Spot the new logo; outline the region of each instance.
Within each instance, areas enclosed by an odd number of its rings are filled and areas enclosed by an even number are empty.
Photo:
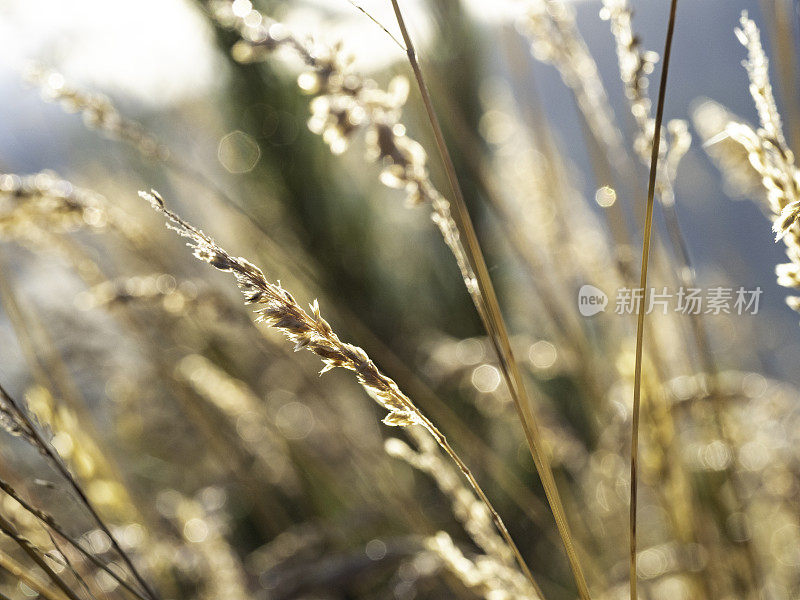
[[[588,317],[595,315],[600,312],[603,312],[608,304],[608,296],[601,290],[591,285],[582,285],[578,293],[578,308],[581,315]]]

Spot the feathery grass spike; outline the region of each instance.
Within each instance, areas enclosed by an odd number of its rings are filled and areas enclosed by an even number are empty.
[[[724,132],[745,150],[751,167],[760,178],[761,184],[766,192],[766,200],[773,219],[773,230],[776,235],[776,241],[783,240],[790,262],[775,267],[779,285],[796,289],[800,287],[800,227],[797,223],[800,216],[800,171],[795,162],[795,157],[786,140],[769,77],[769,62],[762,45],[759,29],[744,11],[740,20],[741,27],[736,30],[737,38],[747,50],[747,58],[743,63],[750,81],[750,92],[758,112],[760,128],[755,129],[744,123],[733,121],[727,123]],[[797,296],[787,298],[787,305],[800,312],[800,302]]]
[[[304,348],[318,355],[325,364],[320,374],[337,367],[354,372],[359,383],[372,398],[389,413],[382,420],[386,425],[403,427],[418,424],[428,430],[440,446],[454,462],[491,514],[493,522],[512,551],[523,573],[538,591],[538,586],[500,517],[467,466],[455,452],[445,437],[436,427],[399,388],[395,382],[380,371],[361,348],[342,342],[322,316],[316,299],[310,306],[310,314],[301,307],[290,293],[279,284],[269,282],[260,269],[242,257],[233,257],[207,235],[184,220],[166,207],[163,199],[154,189],[150,193],[142,191],[138,194],[167,219],[167,227],[189,240],[187,244],[193,251],[195,257],[221,271],[232,273],[247,303],[256,306],[259,321],[279,330],[293,344],[296,351]]]

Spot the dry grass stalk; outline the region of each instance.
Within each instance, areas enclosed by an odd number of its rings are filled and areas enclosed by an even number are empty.
[[[604,6],[601,16],[609,21],[616,45],[621,78],[623,82],[631,113],[634,117],[638,131],[634,145],[636,153],[642,163],[648,165],[652,160],[653,141],[656,134],[649,91],[649,76],[659,58],[657,53],[644,50],[632,27],[632,10],[627,0],[604,0]],[[670,242],[678,262],[677,274],[682,285],[687,288],[697,288],[686,240],[679,222],[675,205],[675,181],[679,164],[691,145],[691,138],[686,121],[675,119],[667,123],[670,139],[660,135],[659,144],[658,166],[656,173],[655,192],[663,211]],[[711,351],[709,336],[702,315],[690,315],[691,330],[703,368],[710,374],[711,390],[716,390],[714,374],[718,370]],[[723,435],[719,410],[715,416],[715,421],[719,435]],[[668,412],[661,412],[665,418],[672,419]],[[729,480],[733,475],[727,471]]]
[[[446,532],[440,531],[435,535],[424,539],[425,548],[439,559],[447,570],[453,574],[464,586],[480,595],[487,600],[528,600],[542,598],[528,581],[517,572],[490,555],[479,555],[468,559]]]
[[[8,431],[14,435],[20,436],[31,444],[39,451],[67,482],[80,501],[109,540],[115,551],[125,563],[150,600],[158,600],[158,596],[141,575],[130,557],[121,547],[107,525],[96,510],[83,489],[55,451],[51,448],[37,428],[33,419],[28,414],[24,407],[6,392],[4,388],[0,385],[0,424]]]
[[[28,82],[39,87],[43,100],[60,103],[66,112],[80,112],[86,126],[98,130],[112,138],[121,140],[133,146],[144,156],[165,160],[169,155],[168,150],[153,136],[148,133],[141,124],[123,116],[107,96],[78,88],[67,81],[63,75],[40,64],[31,63],[23,75]]]
[[[616,42],[621,75],[631,111],[640,130],[634,146],[642,162],[647,163],[655,135],[649,93],[649,75],[659,57],[656,53],[644,51],[632,28],[632,11],[627,0],[604,0],[603,18],[609,19]],[[691,263],[687,243],[678,219],[675,203],[675,181],[679,164],[690,147],[691,139],[686,121],[672,119],[667,125],[670,135],[669,141],[662,135],[656,184],[656,193],[662,208],[670,241],[678,261],[678,274],[681,284],[686,288],[697,288],[695,273]],[[691,330],[702,366],[709,375],[710,392],[715,412],[713,422],[717,435],[724,440],[730,438],[723,421],[723,408],[720,404],[716,379],[718,368],[712,352],[709,334],[702,314],[692,314],[690,318]],[[744,504],[744,496],[735,473],[730,467],[724,472],[733,490],[734,505],[730,509],[731,514],[740,513]],[[743,543],[751,572],[755,579],[758,568],[749,542],[745,539]]]
[[[389,413],[383,420],[386,425],[399,426],[420,425],[430,432],[440,446],[456,464],[489,511],[496,526],[513,552],[521,570],[533,582],[533,577],[508,532],[503,522],[468,468],[454,451],[445,437],[398,387],[395,382],[381,372],[361,348],[342,342],[322,316],[316,300],[310,305],[311,313],[306,312],[284,288],[267,280],[259,268],[243,258],[231,256],[208,236],[165,207],[163,200],[154,190],[151,193],[140,192],[141,196],[168,220],[167,227],[187,238],[196,258],[208,263],[220,271],[232,273],[248,304],[256,305],[259,321],[277,329],[293,344],[296,350],[306,349],[318,355],[324,364],[321,374],[338,367],[354,372],[359,383],[372,398]]]
[[[195,282],[187,280],[178,282],[172,275],[159,273],[130,277],[123,277],[103,282],[91,287],[85,294],[87,308],[126,306],[132,304],[149,304],[160,305],[165,312],[175,315],[179,315],[199,309],[200,298],[207,297],[211,291],[202,289]]]
[[[31,589],[45,600],[65,600],[66,596],[57,588],[51,587],[47,581],[43,580],[38,576],[22,565],[9,555],[4,552],[0,551],[0,569]],[[3,597],[3,600],[9,600],[8,597]]]
[[[130,585],[123,578],[96,556],[75,538],[66,532],[65,528],[50,514],[34,506],[23,498],[10,483],[0,479],[0,489],[18,503],[23,509],[65,540],[89,561],[107,574],[135,597],[141,600],[146,600],[144,596]]]
[[[601,17],[609,21],[615,41],[621,78],[625,87],[625,94],[638,129],[634,144],[634,149],[642,164],[649,166],[655,133],[655,120],[652,114],[652,102],[649,95],[649,77],[659,59],[658,53],[644,50],[641,46],[641,41],[632,28],[633,12],[627,0],[604,0]],[[674,202],[674,181],[679,163],[690,147],[691,141],[687,123],[683,120],[674,119],[668,122],[667,129],[671,135],[669,140],[661,139],[659,143],[660,148],[657,187],[657,195],[664,205],[671,206]]]
[[[33,175],[0,174],[0,236],[15,239],[19,238],[30,239],[34,232],[69,232],[84,226],[100,231],[115,220],[115,216],[111,214],[103,197],[95,192],[77,187],[50,171],[43,171]]]
[[[609,158],[620,173],[625,171],[626,150],[595,61],[576,25],[574,8],[561,0],[532,0],[524,17],[519,20],[519,28],[530,40],[532,53],[536,59],[553,65],[558,71],[565,85],[571,89],[580,110],[594,137],[604,146]]]
[[[298,77],[299,88],[316,96],[311,105],[310,129],[322,136],[334,153],[344,152],[356,131],[367,130],[368,157],[383,162],[381,181],[388,186],[405,189],[410,204],[428,203],[432,210],[432,218],[456,261],[467,289],[492,340],[526,435],[533,459],[542,481],[571,565],[582,598],[588,598],[588,592],[578,560],[560,498],[513,353],[497,299],[467,210],[417,63],[412,41],[408,35],[398,6],[394,4],[409,59],[420,87],[455,198],[455,212],[451,211],[450,203],[431,182],[427,166],[427,156],[421,145],[407,136],[405,128],[400,121],[401,109],[407,98],[408,85],[404,78],[394,78],[387,91],[380,90],[374,82],[355,73],[340,47],[324,48],[301,41],[280,24],[256,11],[250,2],[213,2],[213,13],[220,23],[237,29],[243,39],[233,47],[233,57],[242,62],[263,61],[277,49],[288,48],[295,52],[309,69]]]
[[[563,543],[579,596],[583,600],[589,600],[589,593],[557,486],[554,479],[549,457],[529,402],[523,379],[512,350],[509,335],[478,239],[468,211],[454,166],[419,63],[399,5],[397,0],[392,0],[392,5],[406,48],[406,53],[417,83],[418,87],[455,200],[455,227],[464,237],[467,257],[477,286],[475,293],[471,290],[464,271],[465,281],[497,355],[503,376],[515,405],[536,469],[541,481]]]
[[[25,399],[31,412],[40,423],[45,423],[53,434],[50,443],[75,475],[79,478],[88,497],[94,505],[102,507],[104,513],[113,517],[115,521],[127,523],[134,522],[140,518],[124,483],[101,445],[93,427],[89,425],[86,410],[76,410],[65,401],[58,402],[46,387],[36,385],[26,391]]]
[[[653,219],[654,199],[656,191],[661,131],[665,101],[666,87],[675,23],[677,0],[672,0],[665,43],[664,58],[658,95],[658,102],[654,125],[644,233],[643,238],[642,259],[639,289],[643,290],[642,304],[646,304],[647,294],[647,280]],[[644,320],[645,310],[640,306],[638,312],[635,358],[633,408],[632,419],[631,472],[630,533],[630,590],[631,600],[637,599],[637,539],[636,535],[637,513],[637,483],[639,419],[641,396]]]
[[[473,540],[487,554],[496,558],[500,564],[513,565],[514,559],[512,552],[498,534],[493,526],[490,515],[483,504],[475,497],[474,493],[465,487],[456,470],[444,459],[433,439],[421,428],[411,427],[406,430],[418,448],[413,448],[402,440],[390,438],[385,441],[384,448],[389,455],[403,460],[413,467],[431,477],[440,489],[452,501],[453,513]]]
[[[71,600],[82,600],[79,596],[49,564],[40,549],[35,546],[32,542],[18,532],[12,523],[7,520],[4,516],[0,515],[0,531],[14,541],[23,551],[47,576],[50,580],[65,596]]]
[[[724,178],[725,192],[731,196],[745,198],[761,199],[767,194],[761,182],[761,178],[751,166],[748,151],[725,131],[730,123],[743,123],[742,119],[714,100],[704,99],[692,109],[692,122],[695,130],[699,133],[704,149],[720,171]]]
[[[788,146],[769,77],[769,61],[764,51],[757,26],[744,12],[741,18],[741,28],[735,31],[739,40],[747,49],[748,57],[744,64],[750,80],[750,92],[758,111],[760,127],[755,130],[745,123],[730,121],[724,131],[745,149],[751,166],[760,177],[766,193],[767,204],[772,216],[776,240],[783,239],[790,262],[776,267],[779,285],[792,288],[800,288],[800,227],[797,222],[800,211],[800,170],[796,165],[793,152]],[[787,303],[795,310],[800,311],[800,297],[787,297]]]
[[[215,17],[223,24],[236,28],[243,39],[235,44],[232,51],[234,58],[241,62],[263,61],[279,48],[290,48],[300,57],[308,69],[298,77],[298,86],[305,92],[314,96],[310,106],[312,115],[308,122],[309,129],[322,137],[334,154],[341,154],[347,149],[352,138],[360,131],[365,131],[368,148],[367,158],[383,165],[379,180],[386,186],[405,190],[410,205],[429,204],[432,210],[432,218],[456,260],[468,291],[477,304],[478,284],[447,199],[433,185],[427,167],[427,154],[420,144],[408,136],[400,118],[410,89],[405,77],[395,77],[384,92],[375,81],[363,77],[355,72],[341,47],[323,47],[302,41],[290,33],[286,27],[254,10],[249,2],[218,2],[213,4]]]
[[[131,146],[143,157],[160,161],[182,176],[202,186],[224,205],[238,213],[263,234],[267,242],[276,247],[270,240],[270,233],[255,215],[236,202],[202,170],[185,162],[137,121],[123,115],[108,97],[103,94],[88,90],[82,89],[68,81],[62,74],[37,63],[33,63],[26,68],[25,77],[28,82],[39,87],[43,100],[50,102],[58,102],[66,112],[79,112],[88,128],[96,130],[113,139],[118,140]]]

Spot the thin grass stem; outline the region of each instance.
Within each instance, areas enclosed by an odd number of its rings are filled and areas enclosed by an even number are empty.
[[[39,596],[45,600],[65,600],[66,596],[61,592],[48,586],[46,582],[40,579],[20,564],[14,558],[0,550],[0,569],[12,577],[15,578],[36,592]]]
[[[141,575],[126,552],[122,549],[108,527],[98,513],[80,485],[60,458],[41,435],[34,423],[19,403],[8,394],[0,384],[0,400],[13,408],[16,415],[25,425],[36,441],[37,446],[52,465],[67,482],[98,526],[108,538],[115,551],[125,563],[134,577],[142,587],[151,600],[158,600],[158,596]]]
[[[72,589],[50,566],[34,545],[26,538],[19,534],[11,523],[4,517],[0,514],[0,531],[13,540],[45,573],[52,582],[71,600],[82,600]]]
[[[641,273],[640,277],[641,301],[638,308],[632,417],[630,514],[630,600],[637,600],[637,502],[638,497],[637,490],[639,426],[640,412],[644,321],[645,313],[644,306],[647,300],[647,280],[653,220],[653,214],[658,162],[668,71],[670,61],[677,6],[677,0],[671,0],[670,12],[664,52],[664,59],[660,82],[651,159],[644,232],[643,237]]]
[[[35,507],[24,499],[20,495],[9,483],[0,478],[0,489],[16,501],[26,511],[66,541],[97,567],[104,571],[126,590],[140,600],[146,600],[146,598],[109,567],[101,560],[66,532],[64,528],[49,514]]]
[[[391,1],[406,48],[406,52],[424,104],[454,197],[455,210],[453,216],[460,233],[464,237],[467,257],[476,275],[476,281],[479,291],[478,310],[498,357],[500,366],[524,429],[531,454],[540,477],[568,557],[580,598],[586,600],[590,598],[588,588],[579,562],[565,514],[539,430],[530,408],[522,377],[512,351],[509,336],[478,240],[462,194],[453,162],[448,150],[416,53],[397,0]]]

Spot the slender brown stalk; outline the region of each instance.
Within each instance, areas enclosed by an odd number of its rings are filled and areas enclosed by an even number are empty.
[[[638,446],[640,407],[644,323],[645,311],[643,307],[646,303],[648,266],[652,233],[654,200],[657,176],[657,171],[667,80],[674,30],[677,5],[677,0],[671,0],[670,12],[664,52],[664,59],[660,82],[651,159],[642,254],[640,285],[642,295],[638,310],[634,380],[634,392],[632,414],[630,517],[630,600],[637,600],[637,549],[636,538]]]
[[[18,533],[12,524],[0,514],[0,531],[10,538],[41,568],[52,582],[71,600],[82,600],[70,587],[50,566],[34,545],[26,538]]]
[[[65,596],[59,591],[48,586],[47,582],[40,579],[10,556],[4,552],[0,551],[0,570],[5,572],[17,579],[36,592],[39,596],[45,600],[64,600]]]
[[[19,403],[8,394],[0,384],[0,399],[4,405],[13,410],[14,415],[24,427],[26,433],[40,451],[67,482],[82,504],[90,514],[98,526],[109,539],[111,544],[115,551],[125,563],[151,600],[157,600],[158,596],[152,589],[136,568],[128,555],[119,545],[115,538],[86,495],[82,488],[60,458],[40,434],[33,421]]]
[[[30,588],[45,600],[64,600],[65,596],[59,591],[48,586],[47,582],[42,580],[28,569],[24,567],[10,556],[4,552],[0,550],[0,571],[4,571],[26,585]]]
[[[66,532],[64,528],[55,520],[53,516],[37,508],[28,502],[7,482],[0,478],[0,489],[16,501],[26,511],[66,541],[77,550],[88,560],[105,572],[124,588],[140,600],[146,600],[146,598],[129,584],[112,569],[110,568],[101,560]]]
[[[52,532],[48,530],[47,534],[55,551],[49,551],[45,556],[58,563],[69,570],[79,583],[82,589],[92,600],[96,600],[96,596],[92,591],[84,576],[80,573],[72,563],[67,555],[63,552],[60,544]]]
[[[468,260],[475,273],[479,294],[479,313],[497,354],[500,366],[524,429],[529,448],[544,488],[569,560],[580,598],[586,600],[590,598],[588,588],[574,546],[564,510],[537,424],[530,408],[522,377],[512,351],[507,330],[490,276],[458,180],[453,162],[446,145],[442,131],[409,34],[397,0],[391,1],[406,48],[406,52],[416,80],[434,135],[437,147],[453,193],[455,210],[453,218],[464,241]]]

